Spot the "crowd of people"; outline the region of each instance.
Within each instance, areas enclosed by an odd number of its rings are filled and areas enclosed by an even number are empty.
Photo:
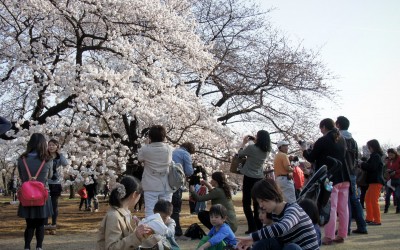
[[[175,238],[183,235],[180,223],[183,187],[175,190],[170,187],[168,180],[168,173],[171,162],[179,163],[189,181],[189,190],[191,213],[196,213],[199,221],[210,231],[198,244],[197,249],[319,249],[321,245],[327,245],[344,243],[349,234],[368,234],[367,226],[382,226],[380,206],[378,202],[383,189],[386,193],[384,214],[388,212],[392,195],[397,214],[400,210],[396,203],[400,198],[400,158],[396,149],[388,148],[386,157],[378,141],[374,139],[367,142],[369,155],[361,159],[357,144],[349,131],[350,121],[343,115],[334,120],[328,118],[321,121],[319,125],[322,136],[311,145],[295,137],[303,159],[311,163],[314,173],[325,165],[330,175],[327,180],[331,184],[329,220],[323,225],[324,234],[321,234],[318,200],[308,199],[300,196],[305,180],[298,156],[289,156],[289,141],[278,141],[277,152],[274,158],[273,175],[265,176],[265,162],[272,150],[270,135],[266,130],[259,130],[255,136],[245,136],[238,151],[239,157],[246,157],[246,161],[240,171],[243,176],[242,192],[243,190],[242,207],[247,223],[246,236],[235,235],[238,228],[238,223],[232,197],[232,189],[228,182],[224,173],[219,171],[212,173],[209,181],[201,164],[193,163],[192,156],[195,152],[195,144],[186,141],[177,148],[173,148],[166,143],[166,129],[158,124],[149,128],[147,142],[138,150],[138,159],[143,165],[144,169],[141,181],[131,176],[125,176],[116,184],[111,187],[107,186],[109,209],[100,225],[96,249],[125,249],[150,248],[160,244],[170,249],[180,249]],[[27,182],[30,177],[29,172],[35,173],[43,166],[36,179],[48,187],[50,197],[43,206],[18,206],[18,215],[26,220],[25,239],[25,249],[29,249],[33,236],[36,236],[36,249],[42,249],[45,228],[53,229],[57,228],[58,202],[62,189],[62,167],[68,164],[66,158],[61,154],[58,141],[53,138],[47,142],[43,134],[33,133],[24,152],[18,159],[18,172],[21,183]],[[78,192],[81,198],[79,210],[84,206],[86,210],[98,210],[97,183],[92,182],[80,188]],[[142,221],[132,215],[131,210],[144,195],[145,217]],[[356,220],[357,228],[351,231],[352,218]],[[208,211],[204,202],[208,202],[212,205]],[[360,197],[364,192],[365,200]],[[51,216],[51,224],[47,221]],[[93,200],[94,208],[90,207]],[[89,162],[87,168],[92,167]]]

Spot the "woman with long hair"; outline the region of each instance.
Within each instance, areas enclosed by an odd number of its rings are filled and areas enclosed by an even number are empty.
[[[28,143],[26,151],[22,154],[18,160],[18,170],[21,181],[23,183],[29,180],[29,176],[24,163],[24,159],[31,175],[31,176],[35,176],[42,164],[44,163],[43,167],[38,175],[36,180],[41,182],[46,186],[52,164],[52,159],[48,152],[46,139],[43,134],[37,133],[32,134]],[[51,202],[48,198],[44,206],[23,206],[20,204],[18,208],[18,216],[26,219],[26,228],[24,233],[25,249],[30,249],[30,244],[35,233],[36,236],[36,249],[41,250],[44,238],[44,226],[47,218],[52,215],[52,209]]]
[[[205,185],[208,189],[209,193],[200,197],[195,191],[194,186],[190,186],[190,194],[192,198],[196,201],[211,201],[211,205],[220,204],[226,208],[228,212],[227,219],[227,223],[231,228],[234,233],[237,229],[237,222],[236,215],[232,199],[231,189],[229,185],[223,172],[214,172],[211,177],[210,184],[206,181],[202,180],[201,183]],[[197,214],[199,219],[203,225],[210,229],[213,227],[210,221],[209,211],[201,211]]]
[[[379,202],[380,192],[384,184],[383,171],[384,164],[382,159],[383,155],[383,152],[379,143],[376,139],[374,139],[367,142],[368,149],[371,153],[369,159],[365,162],[361,163],[361,168],[368,173],[367,174],[366,181],[368,185],[368,189],[366,193],[365,201],[366,211],[366,221],[368,225],[372,226],[381,225],[381,219]]]
[[[346,143],[343,137],[341,137],[339,131],[335,126],[334,120],[327,118],[321,121],[319,127],[323,136],[316,141],[311,149],[307,150],[302,144],[303,155],[305,159],[311,163],[315,163],[316,171],[325,164],[331,174],[332,173],[331,181],[333,182],[333,187],[330,198],[331,206],[329,222],[324,226],[325,236],[321,243],[328,246],[334,242],[339,243],[343,243],[348,234],[349,213],[348,208],[348,199],[350,183],[350,176],[348,168],[345,161],[346,147]],[[339,218],[338,234],[335,238],[335,235],[337,218]],[[328,157],[334,158],[341,163],[335,166],[335,164]]]
[[[49,225],[47,220],[45,227],[47,229],[51,229],[50,233],[55,234],[56,227],[57,223],[58,213],[58,200],[61,195],[62,191],[62,187],[63,177],[62,173],[63,171],[63,166],[67,166],[68,162],[62,153],[59,153],[59,149],[60,145],[58,141],[54,138],[49,140],[48,145],[48,149],[49,153],[53,160],[53,165],[50,171],[50,177],[48,181],[50,193],[50,197],[52,204],[53,212],[51,225]]]
[[[245,233],[250,233],[256,231],[262,227],[262,223],[259,219],[258,211],[259,209],[258,204],[254,199],[252,203],[252,199],[249,194],[250,194],[253,187],[256,182],[264,178],[264,164],[266,159],[268,155],[271,150],[271,145],[270,136],[268,132],[264,130],[260,130],[255,137],[251,136],[244,136],[243,141],[238,153],[239,157],[247,157],[246,161],[243,167],[240,171],[244,176],[243,181],[242,190],[244,194],[242,200],[243,210],[247,220],[248,229]],[[246,145],[250,140],[254,140],[254,144]],[[253,203],[253,209],[252,211],[251,204]]]
[[[112,190],[109,199],[110,208],[102,221],[98,236],[96,249],[137,249],[140,245],[142,241],[147,235],[151,233],[151,228],[143,224],[136,227],[136,222],[132,220],[132,217],[129,208],[133,208],[140,198],[142,190],[139,181],[135,178],[131,176],[125,176]]]
[[[394,204],[400,200],[400,157],[398,153],[395,149],[391,148],[387,150],[387,151],[388,156],[386,174],[385,172],[385,177],[386,175],[388,183],[390,179],[390,186],[387,183],[386,187],[385,208],[384,212],[387,213],[390,205],[390,197],[392,193],[392,189],[391,187],[395,187],[394,196]],[[400,213],[400,208],[398,205],[396,208],[396,213]]]

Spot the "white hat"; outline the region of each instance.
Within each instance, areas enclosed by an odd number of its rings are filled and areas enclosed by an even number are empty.
[[[286,145],[290,145],[290,143],[286,141],[280,141],[277,143],[277,147],[280,148],[282,146]]]

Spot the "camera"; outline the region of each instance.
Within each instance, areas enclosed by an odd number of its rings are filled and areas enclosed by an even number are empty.
[[[253,136],[248,136],[248,139],[251,140],[255,140],[255,137]]]

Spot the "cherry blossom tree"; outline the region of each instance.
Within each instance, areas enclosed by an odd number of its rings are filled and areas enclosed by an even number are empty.
[[[23,151],[30,134],[37,131],[59,139],[72,164],[65,172],[74,177],[76,182],[83,182],[88,175],[115,177],[126,171],[132,173],[141,169],[135,155],[142,142],[146,129],[153,124],[162,124],[168,129],[168,141],[174,146],[189,140],[196,144],[198,153],[196,157],[207,167],[224,169],[235,149],[235,140],[240,138],[243,128],[252,131],[263,128],[280,137],[289,138],[295,133],[306,131],[304,137],[310,138],[315,129],[312,117],[316,113],[315,99],[332,95],[331,88],[326,84],[329,74],[319,59],[318,53],[293,44],[265,20],[269,12],[262,13],[257,6],[240,0],[206,0],[202,1],[178,0],[114,0],[24,0],[20,1],[0,0],[0,69],[1,89],[8,90],[0,94],[0,113],[14,122],[12,130],[1,137],[8,141],[1,144],[3,160],[12,161]]]
[[[16,158],[32,132],[41,132],[61,139],[64,150],[69,154],[72,164],[67,173],[77,176],[78,181],[94,173],[107,174],[113,177],[125,171],[127,166],[136,166],[135,157],[143,135],[140,131],[154,124],[162,124],[168,129],[168,139],[173,145],[189,140],[201,140],[201,149],[206,155],[215,156],[216,145],[222,148],[225,140],[229,144],[229,130],[218,124],[212,112],[184,83],[189,77],[207,75],[214,63],[213,57],[196,33],[196,26],[187,1],[158,1],[154,0],[138,1],[51,1],[27,0],[23,1],[1,1],[2,7],[0,13],[2,43],[0,47],[2,89],[9,89],[1,94],[1,111],[3,115],[15,121],[12,131],[5,137],[13,139],[6,146],[20,149],[8,158]],[[95,169],[85,169],[87,162],[91,162]],[[80,175],[81,171],[87,171],[86,175]]]

